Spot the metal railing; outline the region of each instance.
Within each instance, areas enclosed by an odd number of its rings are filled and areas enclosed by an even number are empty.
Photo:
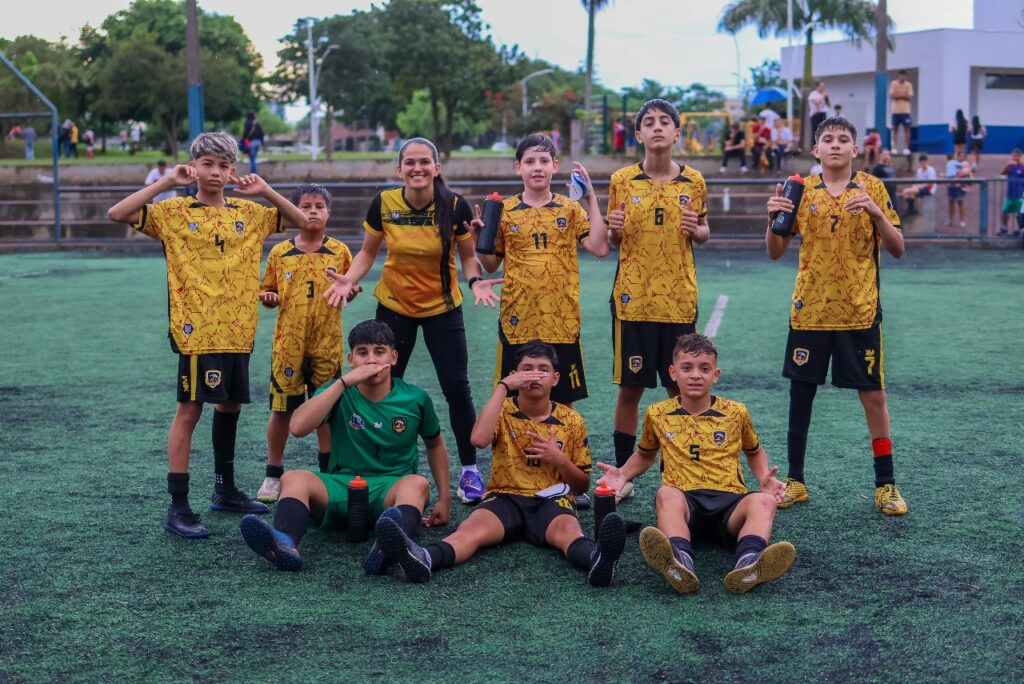
[[[139,188],[133,185],[61,186],[55,194],[51,186],[41,185],[7,187],[0,195],[0,245],[21,244],[84,246],[148,239],[126,226],[110,222],[106,216],[107,208]],[[1007,192],[1007,182],[1004,178],[950,179],[932,180],[936,188],[934,195],[917,199],[918,211],[915,216],[903,216],[903,230],[908,238],[984,239],[995,234],[1001,222],[1001,208]],[[709,221],[715,238],[761,240],[766,224],[765,201],[782,179],[770,177],[708,177],[707,181]],[[333,195],[332,210],[327,229],[329,234],[351,241],[360,240],[366,209],[375,193],[396,184],[385,182],[324,183]],[[496,191],[508,195],[521,191],[521,180],[449,180],[450,187],[471,202],[481,202],[487,194]],[[960,227],[959,213],[948,226],[948,198],[944,188],[954,183],[966,186],[965,208],[966,226]],[[906,201],[900,197],[900,189],[921,183],[911,178],[886,179],[896,190],[894,203],[901,215],[906,213]],[[607,180],[597,180],[594,184],[603,206],[606,202]],[[288,197],[299,183],[280,183],[273,186]],[[561,179],[554,184],[556,191],[565,192]]]

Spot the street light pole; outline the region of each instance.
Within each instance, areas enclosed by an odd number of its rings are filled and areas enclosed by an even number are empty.
[[[198,30],[198,12],[195,0],[187,0],[186,7],[186,65],[188,88],[188,106],[189,138],[193,140],[204,130],[204,102]]]
[[[554,72],[554,70],[549,68],[537,71],[530,74],[521,79],[520,83],[522,90],[522,117],[525,119],[528,114],[527,98],[527,82],[532,79],[532,78]]]
[[[792,126],[793,110],[792,94],[793,90],[792,68],[793,54],[792,50],[793,40],[793,0],[787,0],[787,31],[788,63],[786,66],[787,78],[787,113],[786,117],[790,126]]]
[[[317,161],[317,151],[319,147],[319,129],[317,113],[318,98],[317,93],[317,80],[315,70],[313,38],[312,32],[313,28],[313,19],[309,18],[306,23],[307,31],[308,64],[309,86],[310,126],[311,159]]]

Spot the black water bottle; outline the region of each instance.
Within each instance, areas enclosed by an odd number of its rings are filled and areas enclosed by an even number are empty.
[[[369,518],[368,482],[358,475],[348,484],[348,501],[346,535],[347,542],[365,542],[368,538]]]
[[[793,226],[805,187],[804,181],[799,174],[795,174],[787,179],[783,187],[781,196],[792,201],[794,208],[792,212],[778,212],[771,224],[771,231],[781,236],[787,237],[793,234]]]
[[[495,192],[488,196],[484,202],[483,215],[483,227],[479,234],[476,251],[483,254],[493,255],[495,253],[497,233],[499,228],[503,210],[503,200],[500,194]]]
[[[601,524],[606,515],[616,511],[616,505],[615,492],[612,488],[605,484],[601,484],[595,489],[593,502],[594,520],[594,539],[598,537]]]

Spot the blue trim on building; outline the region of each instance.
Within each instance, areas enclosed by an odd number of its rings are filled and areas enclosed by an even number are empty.
[[[918,126],[912,127],[912,150],[919,152],[924,152],[936,154],[944,154],[953,152],[952,132],[950,133],[948,124],[927,124]],[[1015,148],[1024,149],[1024,126],[990,125],[986,127],[988,134],[984,142],[983,153],[1008,154]]]

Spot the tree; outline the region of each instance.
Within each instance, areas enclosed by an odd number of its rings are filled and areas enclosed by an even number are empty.
[[[786,86],[785,80],[781,77],[781,66],[778,60],[765,59],[759,67],[750,67],[749,70],[751,74],[751,89],[755,91],[771,87],[777,87],[785,90]]]
[[[425,89],[414,92],[412,99],[402,111],[396,116],[396,124],[403,135],[407,137],[422,136],[430,136],[433,128],[433,120],[429,98],[429,94]],[[470,119],[462,113],[457,113],[454,119],[453,135],[476,137],[482,135],[489,127],[489,121]],[[441,116],[443,120],[447,117],[447,111],[442,103]]]
[[[863,40],[871,41],[875,33],[875,18],[877,4],[871,0],[802,0],[793,3],[793,26],[805,34],[804,65],[801,92],[801,99],[804,104],[813,84],[813,33],[819,29],[834,29],[840,31],[856,44]],[[787,0],[735,0],[725,8],[718,26],[719,31],[735,34],[748,25],[756,25],[759,37],[784,36],[787,29]],[[801,146],[807,142],[807,126],[801,126]],[[890,27],[893,21],[889,18]]]
[[[580,0],[588,13],[587,51],[586,58],[584,93],[584,110],[589,113],[593,104],[593,72],[596,14],[609,4],[609,0]],[[584,139],[586,140],[587,131],[584,123]]]

